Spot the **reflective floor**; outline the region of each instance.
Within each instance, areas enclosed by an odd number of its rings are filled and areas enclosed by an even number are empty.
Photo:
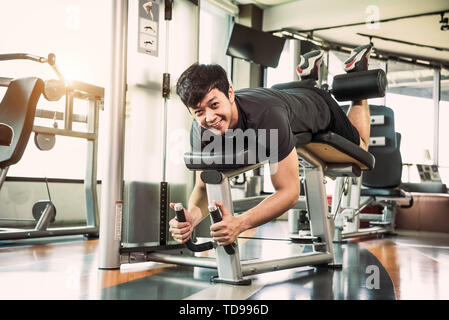
[[[445,286],[449,281],[449,237],[416,236],[407,234],[382,238],[354,239],[342,244],[334,244],[335,260],[343,266],[340,271],[326,268],[303,267],[251,276],[252,282],[247,286],[237,286],[211,283],[210,278],[217,274],[217,270],[194,267],[186,267],[152,262],[122,265],[119,270],[99,270],[97,262],[98,240],[85,240],[81,237],[66,237],[0,242],[0,299],[72,299],[76,300],[109,299],[179,300],[183,299],[200,300],[315,300],[319,299],[334,300],[383,300],[406,299],[449,299],[449,292]],[[259,257],[268,258],[278,258],[310,251],[310,247],[292,243],[280,235],[288,228],[285,221],[270,223],[246,235],[270,240],[239,239],[239,247],[242,260],[251,260]]]

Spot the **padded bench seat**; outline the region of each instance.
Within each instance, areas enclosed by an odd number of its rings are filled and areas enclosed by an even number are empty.
[[[374,168],[375,159],[373,155],[346,139],[332,132],[323,133],[313,136],[307,132],[295,135],[297,149],[303,147],[327,164],[355,164],[362,170],[370,170]],[[242,150],[236,153],[230,154],[191,152],[184,154],[184,161],[188,169],[193,170],[228,170],[239,169],[251,165],[255,163],[249,163],[248,150]]]
[[[339,135],[332,132],[328,132],[320,134],[314,136],[309,143],[303,143],[303,134],[296,135],[297,141],[301,141],[303,147],[318,157],[324,162],[328,164],[343,163],[353,163],[360,167],[361,170],[371,170],[374,168],[375,160],[374,156],[370,153],[364,150],[357,145]],[[297,148],[301,146],[297,144]]]

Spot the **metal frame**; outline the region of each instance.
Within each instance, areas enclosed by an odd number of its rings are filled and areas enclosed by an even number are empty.
[[[355,178],[350,178],[345,191],[344,181],[344,177],[337,178],[334,191],[332,205],[332,215],[334,219],[335,229],[333,240],[335,242],[341,242],[345,239],[362,236],[377,235],[390,233],[394,233],[394,228],[396,208],[396,201],[411,201],[411,195],[404,192],[405,197],[384,197],[380,196],[372,197],[360,197],[362,176]],[[378,203],[384,206],[382,215],[364,214],[360,213],[364,208],[373,203]],[[373,224],[378,224],[378,226],[364,228],[360,228],[360,220],[370,221]],[[343,210],[338,212],[340,204]]]
[[[290,257],[265,261],[240,261],[238,245],[234,242],[235,254],[228,255],[222,246],[215,246],[215,259],[169,253],[154,252],[146,254],[142,261],[150,261],[218,269],[218,277],[213,281],[224,283],[242,285],[249,284],[250,280],[244,277],[257,274],[305,266],[327,265],[333,267],[340,267],[334,263],[333,246],[329,223],[330,217],[325,189],[324,171],[325,165],[316,157],[303,148],[298,148],[297,152],[301,156],[306,178],[306,193],[307,205],[310,214],[311,232],[311,238],[317,242],[312,243],[313,251]],[[230,179],[236,175],[262,165],[260,164],[249,166],[240,170],[232,171],[216,171],[213,177],[221,176],[221,182],[217,183],[205,180],[208,198],[222,202],[233,215],[234,213],[231,192]],[[209,199],[209,205],[214,204]]]
[[[105,98],[110,114],[107,131],[105,145],[105,153],[109,161],[105,163],[103,180],[102,182],[105,188],[102,188],[100,222],[101,225],[99,243],[100,247],[99,252],[99,269],[115,269],[120,267],[120,243],[121,235],[116,234],[116,230],[121,232],[121,203],[123,195],[123,172],[124,150],[125,115],[127,55],[128,0],[112,0],[111,5],[112,18],[111,35],[110,81],[107,88],[107,94]]]

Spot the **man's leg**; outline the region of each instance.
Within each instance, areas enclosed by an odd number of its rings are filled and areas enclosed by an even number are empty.
[[[366,100],[361,100],[357,101],[353,101],[351,106],[348,111],[347,116],[352,125],[356,128],[359,134],[360,138],[360,147],[367,151],[369,146],[370,130],[370,113],[369,106]]]
[[[348,118],[352,124],[357,130],[360,136],[360,147],[368,151],[370,134],[370,112],[367,100],[353,101],[347,113]],[[347,73],[359,71],[364,71],[368,70],[368,65],[372,44],[356,47],[351,53],[349,58],[344,63],[344,68]]]

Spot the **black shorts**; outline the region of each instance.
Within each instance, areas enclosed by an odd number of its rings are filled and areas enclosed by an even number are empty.
[[[357,145],[360,145],[360,136],[357,129],[353,126],[344,112],[339,106],[337,108],[330,106],[332,117],[329,127],[329,131],[331,131],[351,141]]]
[[[331,117],[328,127],[323,131],[330,131],[335,133],[345,138],[350,141],[359,146],[360,144],[360,136],[356,128],[352,124],[349,120],[345,113],[342,109],[334,99],[329,92],[316,87],[314,81],[304,80],[306,81],[297,81],[284,84],[277,87],[279,89],[287,91],[291,91],[295,92],[295,88],[307,88],[312,90],[319,94],[323,99],[328,107],[330,111]]]
[[[343,110],[328,92],[318,89],[317,90],[326,102],[331,112],[331,119],[327,130],[335,133],[347,139],[355,144],[359,146],[360,144],[360,136],[357,129],[354,127]]]

